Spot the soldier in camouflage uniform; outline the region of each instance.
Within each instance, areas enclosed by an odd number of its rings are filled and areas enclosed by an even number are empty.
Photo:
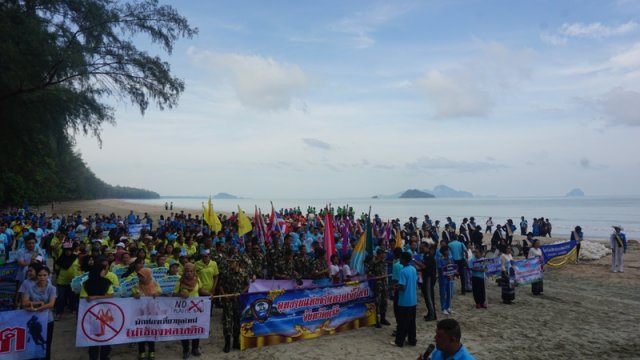
[[[377,316],[376,328],[380,328],[383,325],[391,325],[386,319],[387,301],[388,294],[387,283],[387,278],[375,279],[375,288],[374,292],[376,297],[376,306],[379,320]],[[379,277],[387,275],[387,267],[385,261],[385,251],[382,249],[378,249],[374,258],[368,270],[367,275],[371,277]]]
[[[298,252],[294,257],[294,266],[296,271],[302,278],[307,279],[311,277],[312,271],[312,262],[310,257],[307,252],[306,246],[301,245]]]
[[[325,250],[321,248],[317,248],[314,253],[315,257],[312,264],[312,271],[311,278],[318,280],[323,279],[329,279],[329,270],[325,257],[324,259]]]
[[[277,239],[272,239],[270,243],[266,244],[266,250],[267,278],[273,278],[275,271],[275,267],[276,263],[279,258],[280,251],[279,247],[277,243]]]
[[[233,348],[240,349],[239,335],[240,333],[240,297],[228,297],[222,299],[223,311],[222,318],[223,332],[225,343],[223,351],[227,354],[230,350],[231,342],[231,336],[233,336]],[[239,256],[235,255],[228,258],[228,271],[221,274],[220,281],[220,290],[221,294],[227,294],[244,293],[248,290],[249,280],[246,273],[240,267],[240,260]]]
[[[292,251],[290,250],[285,250],[284,255],[276,264],[275,271],[275,278],[280,280],[299,279],[300,277],[298,273],[295,270]]]
[[[262,251],[258,242],[256,241],[252,242],[251,250],[249,256],[252,266],[252,273],[256,278],[263,279],[264,277],[264,273],[263,271],[265,263],[265,257]]]

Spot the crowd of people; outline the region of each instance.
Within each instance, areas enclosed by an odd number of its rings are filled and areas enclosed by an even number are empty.
[[[238,236],[238,213],[219,216],[221,229],[215,232],[197,215],[173,212],[154,221],[149,214],[137,215],[131,211],[127,216],[94,214],[86,217],[79,213],[67,216],[39,214],[21,210],[4,213],[0,225],[0,242],[8,253],[13,250],[18,264],[19,306],[30,311],[46,311],[50,313],[47,343],[51,345],[54,323],[67,312],[77,312],[78,297],[91,301],[111,296],[121,280],[135,276],[139,280],[133,291],[134,297],[157,296],[162,293],[148,268],[167,267],[167,275],[179,278],[171,295],[184,297],[213,296],[215,304],[223,309],[224,352],[239,348],[240,306],[238,297],[218,295],[245,293],[255,279],[289,279],[298,283],[303,279],[311,279],[318,285],[343,282],[355,278],[374,278],[378,317],[376,327],[391,325],[386,316],[388,298],[392,301],[396,324],[394,346],[416,345],[416,311],[418,293],[424,298],[427,310],[424,321],[437,320],[435,285],[439,284],[439,300],[441,315],[451,315],[456,279],[460,280],[460,295],[472,291],[477,309],[487,309],[484,268],[473,265],[484,257],[486,249],[482,227],[476,224],[474,217],[463,218],[459,227],[449,216],[444,224],[425,215],[421,225],[415,216],[403,223],[398,219],[385,222],[377,215],[356,217],[353,210],[347,207],[316,212],[312,207],[305,214],[299,209],[281,209],[276,220],[266,215],[263,220],[269,224],[266,236],[254,232]],[[486,230],[491,233],[490,248],[501,260],[501,274],[498,283],[502,288],[502,303],[512,304],[515,298],[515,286],[510,280],[513,235],[517,229],[511,219],[493,229],[493,221],[490,217]],[[358,238],[370,226],[375,249],[365,257],[361,273],[351,260]],[[539,241],[534,239],[535,233],[524,230],[527,235],[525,257],[542,257]],[[182,341],[183,358],[201,355],[198,339]],[[154,342],[138,343],[138,359],[155,359]],[[334,231],[335,249],[328,263],[325,259],[324,235],[326,231]],[[89,348],[89,359],[109,359],[109,345]],[[89,275],[78,295],[72,291],[71,281],[85,272]],[[533,295],[543,294],[542,280],[532,285]],[[325,211],[331,212],[333,229],[325,229]],[[143,224],[138,236],[129,233],[130,224]],[[572,235],[580,242],[584,236],[577,226]],[[550,234],[550,223],[541,234]],[[534,224],[549,224],[535,219]]]

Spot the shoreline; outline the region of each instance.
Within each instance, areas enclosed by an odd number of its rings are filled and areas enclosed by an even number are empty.
[[[462,343],[477,359],[525,359],[568,358],[594,359],[605,358],[634,358],[640,354],[640,346],[635,329],[640,321],[640,312],[632,310],[640,308],[640,292],[635,290],[640,284],[640,243],[631,240],[625,259],[625,273],[610,273],[610,255],[598,260],[569,264],[562,268],[545,270],[544,296],[532,296],[530,286],[518,287],[514,306],[500,304],[500,288],[491,280],[486,281],[489,309],[474,309],[472,295],[459,296],[459,282],[455,283],[456,290],[452,301],[454,314],[449,317],[459,320],[462,330]],[[416,320],[418,347],[407,346],[400,348],[389,345],[392,326],[381,328],[367,327],[309,340],[232,352],[228,354],[222,353],[221,309],[213,309],[210,338],[201,340],[202,360],[242,358],[247,360],[308,359],[325,359],[328,354],[338,354],[347,360],[368,357],[386,359],[395,358],[414,359],[434,340],[435,322],[425,322],[421,316],[427,313],[424,301],[419,295]],[[55,211],[60,214],[81,210],[83,214],[112,212],[125,215],[131,210],[150,213],[154,216],[171,213],[162,206],[141,205],[120,200],[76,201],[55,204]],[[85,360],[87,349],[75,347],[76,321],[75,315],[65,313],[60,321],[56,322],[53,336],[52,359],[63,358],[71,360]],[[181,347],[178,341],[156,343],[156,359],[180,358]],[[131,345],[113,345],[112,360],[130,359],[134,356]],[[438,320],[446,318],[439,310],[438,291],[436,287],[436,303]],[[388,319],[394,325],[393,313],[389,310]],[[189,211],[193,209],[174,208],[174,212],[182,210]],[[547,243],[560,238],[546,238]],[[519,243],[517,235],[513,240]]]

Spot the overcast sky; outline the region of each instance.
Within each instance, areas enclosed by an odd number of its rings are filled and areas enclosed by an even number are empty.
[[[104,127],[102,149],[94,138],[78,138],[77,147],[92,170],[107,183],[147,188],[165,195],[206,195],[225,191],[245,197],[284,198],[359,197],[393,193],[410,188],[428,189],[441,184],[483,195],[519,196],[561,195],[578,186],[588,195],[639,194],[640,166],[640,1],[401,1],[379,2],[349,1],[180,1],[172,3],[200,32],[196,39],[180,41],[168,59],[175,74],[187,83],[178,108],[162,111],[151,109],[143,115],[129,103],[117,103],[117,125]],[[140,46],[156,54],[158,48],[141,42]]]

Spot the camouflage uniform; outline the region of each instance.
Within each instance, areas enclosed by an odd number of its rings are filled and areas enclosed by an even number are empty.
[[[375,291],[374,291],[376,298],[376,304],[378,312],[383,320],[387,310],[387,301],[388,293],[387,282],[384,278],[382,279],[376,279]],[[369,270],[369,275],[374,277],[385,276],[387,275],[387,266],[385,262],[381,261],[373,260]]]
[[[271,278],[274,276],[276,263],[280,257],[280,251],[278,246],[272,242],[266,245],[266,252],[267,274],[267,278]]]
[[[222,253],[216,253],[211,256],[211,260],[215,261],[218,266],[219,270],[221,274],[227,272],[227,260],[228,256],[226,254]]]
[[[293,260],[289,261],[286,257],[282,257],[276,262],[275,271],[274,275],[277,274],[283,275],[289,277],[287,278],[293,279],[294,277],[294,270],[295,272],[294,264]]]
[[[307,279],[311,277],[312,271],[312,263],[310,257],[306,254],[301,254],[299,253],[294,256],[294,265],[296,272],[298,272],[302,278]]]
[[[223,333],[225,337],[233,335],[234,343],[239,336],[240,330],[240,298],[237,297],[222,298],[223,312],[222,317]],[[249,283],[247,273],[240,268],[237,272],[230,270],[220,275],[220,285],[226,294],[232,294],[239,293],[245,290]],[[240,260],[239,257],[235,256],[230,259]]]
[[[250,257],[247,253],[243,253],[240,257],[240,267],[243,271],[244,270],[250,280],[254,275],[258,276],[257,275],[254,271],[253,265]]]
[[[328,270],[328,267],[326,261],[323,256],[323,258],[314,259],[313,263],[312,264],[312,274],[319,272],[325,271],[324,275],[321,276],[320,279],[325,278],[329,278],[329,274],[324,270]]]
[[[260,278],[260,279],[264,277],[263,269],[265,262],[265,257],[262,253],[258,253],[256,254],[250,253],[249,256],[252,266],[252,275],[254,275],[258,278]]]

